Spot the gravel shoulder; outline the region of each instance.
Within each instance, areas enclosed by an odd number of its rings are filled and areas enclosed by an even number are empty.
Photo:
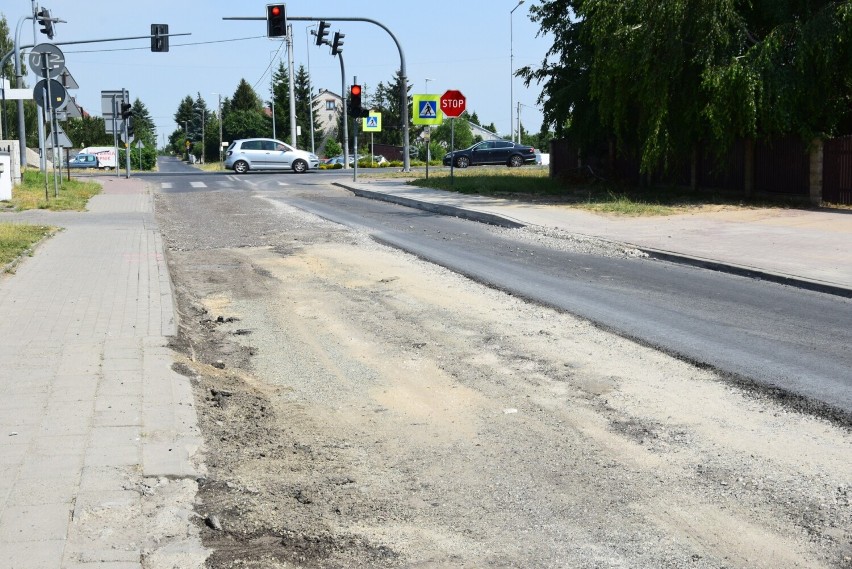
[[[852,439],[849,432],[824,420],[795,412],[768,398],[733,387],[715,375],[599,329],[580,319],[526,302],[374,242],[368,237],[286,206],[226,193],[157,195],[157,208],[181,314],[177,369],[193,380],[204,439],[207,477],[201,481],[198,506],[205,545],[214,550],[207,567],[670,567],[711,568],[852,567]],[[524,234],[518,239],[551,239],[555,236]]]

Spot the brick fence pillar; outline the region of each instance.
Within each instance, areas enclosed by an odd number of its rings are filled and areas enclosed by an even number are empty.
[[[809,195],[810,201],[813,205],[820,205],[822,202],[823,188],[823,170],[824,150],[823,141],[820,139],[815,139],[812,143],[810,151]]]

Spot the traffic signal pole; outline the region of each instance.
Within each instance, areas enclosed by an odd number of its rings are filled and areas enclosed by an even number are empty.
[[[383,24],[373,19],[360,17],[327,17],[301,16],[286,16],[289,21],[306,21],[310,22],[331,21],[354,21],[371,23],[378,26],[388,33],[396,45],[400,58],[400,78],[401,86],[399,95],[401,104],[401,127],[403,134],[403,144],[404,150],[403,155],[404,171],[410,172],[410,157],[408,93],[408,84],[404,54],[401,44],[391,30]],[[266,20],[266,17],[244,16],[246,17],[223,17],[223,20]],[[344,87],[342,94],[346,92]]]
[[[344,99],[343,110],[344,145],[343,147],[344,159],[343,169],[348,168],[348,148],[349,144],[348,121],[348,102],[345,100],[347,92],[345,85],[345,68],[342,53],[338,53],[341,71],[341,92]]]

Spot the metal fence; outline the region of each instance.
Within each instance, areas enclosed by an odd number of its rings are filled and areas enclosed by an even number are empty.
[[[694,159],[659,166],[656,173],[649,176],[641,176],[639,153],[628,148],[616,148],[612,145],[598,147],[581,151],[570,140],[552,140],[551,147],[551,175],[555,177],[570,177],[570,172],[576,171],[579,165],[588,166],[605,178],[633,185],[644,183],[689,187],[694,180],[698,187],[736,192],[743,192],[746,187],[746,165],[747,145],[744,140],[737,140],[724,154],[720,154],[708,146],[699,145],[696,149]],[[795,136],[786,136],[755,142],[753,146],[753,177],[750,185],[757,194],[774,194],[806,198],[810,197],[810,158],[808,146]]]

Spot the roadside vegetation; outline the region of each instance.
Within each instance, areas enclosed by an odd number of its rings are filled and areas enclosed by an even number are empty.
[[[0,222],[0,266],[7,272],[17,259],[31,252],[33,246],[46,236],[54,232],[55,228],[49,226]]]
[[[58,196],[54,195],[54,184],[52,174],[47,177],[47,197],[45,193],[45,175],[37,170],[28,169],[23,172],[21,184],[13,189],[11,200],[2,202],[12,209],[19,211],[34,209],[44,209],[54,211],[84,211],[89,198],[101,192],[101,186],[93,181],[70,180],[62,179],[59,188]]]
[[[89,199],[100,192],[100,186],[94,182],[72,181],[63,180],[58,197],[54,197],[54,190],[52,176],[48,180],[48,199],[45,199],[45,178],[41,172],[34,170],[26,170],[23,174],[22,183],[13,188],[12,199],[0,202],[0,206],[5,206],[6,211],[20,211],[32,209],[43,209],[55,211],[71,210],[76,211],[84,210]],[[31,253],[33,246],[47,236],[55,232],[56,228],[49,226],[4,221],[0,213],[0,267],[9,272],[18,258]]]
[[[633,216],[662,216],[693,212],[699,209],[730,207],[756,208],[761,207],[811,207],[804,204],[782,199],[759,198],[745,199],[741,194],[708,190],[692,191],[688,189],[668,186],[646,187],[630,187],[594,179],[569,182],[551,179],[547,168],[535,167],[512,169],[496,167],[492,168],[480,168],[456,169],[451,181],[449,169],[441,168],[430,172],[428,181],[422,171],[411,173],[394,172],[386,176],[382,173],[371,177],[405,178],[407,183],[419,187],[438,189],[468,194],[542,203],[557,204],[605,214]]]

